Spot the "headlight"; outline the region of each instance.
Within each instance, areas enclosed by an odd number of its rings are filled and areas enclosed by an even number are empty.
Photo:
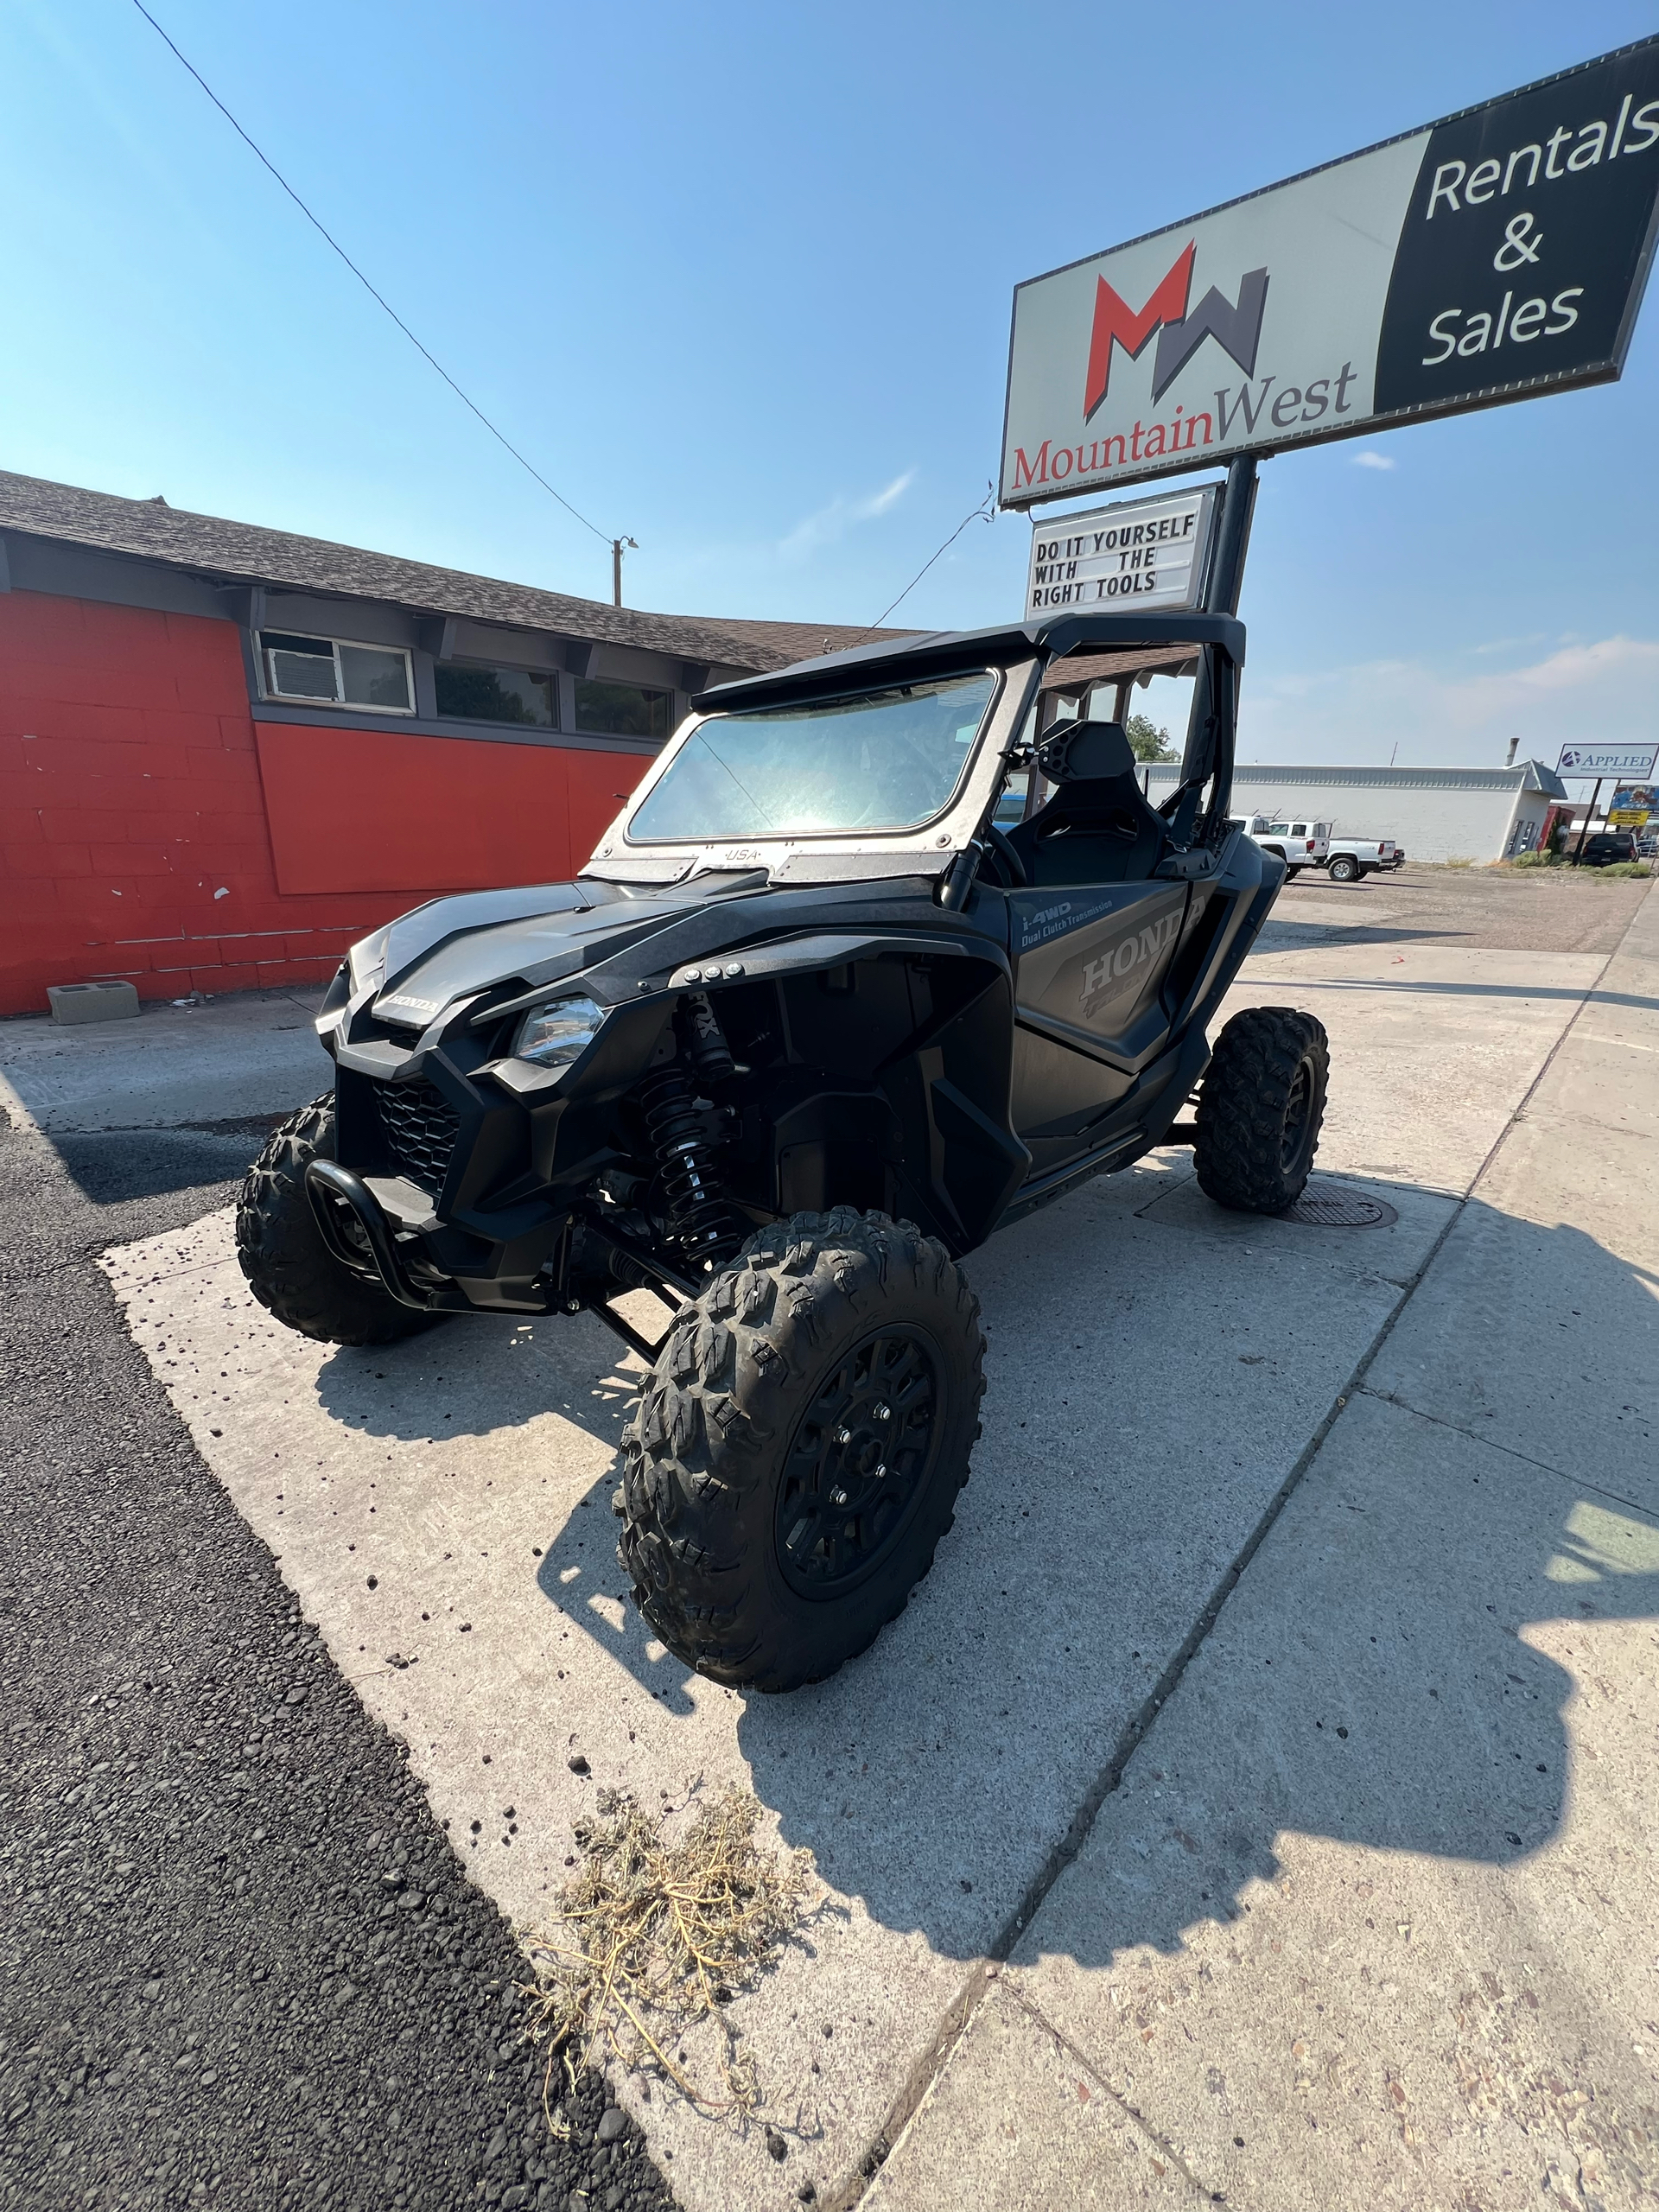
[[[607,1011],[584,995],[563,999],[527,1014],[520,1027],[512,1048],[512,1056],[542,1066],[567,1066],[575,1061],[593,1040]]]

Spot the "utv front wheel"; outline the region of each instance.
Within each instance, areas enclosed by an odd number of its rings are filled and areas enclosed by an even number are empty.
[[[1236,1014],[1223,1030],[1200,1089],[1193,1154],[1198,1180],[1208,1197],[1230,1209],[1268,1214],[1283,1212],[1300,1196],[1308,1179],[1321,1127],[1328,1077],[1328,1043],[1324,1026],[1310,1014],[1286,1007],[1256,1007]]]
[[[907,1224],[840,1207],[826,1215],[801,1214],[759,1234],[679,1316],[647,1382],[623,1445],[620,1556],[646,1622],[681,1661],[719,1682],[780,1692],[824,1678],[870,1643],[927,1573],[967,1476],[983,1386],[979,1303],[944,1248]]]
[[[314,1101],[275,1130],[246,1174],[238,1198],[235,1230],[238,1262],[256,1299],[280,1322],[306,1337],[345,1345],[387,1344],[429,1327],[434,1319],[398,1304],[386,1292],[346,1272],[323,1243],[305,1186],[305,1168],[311,1159],[335,1157],[335,1106],[331,1093]]]

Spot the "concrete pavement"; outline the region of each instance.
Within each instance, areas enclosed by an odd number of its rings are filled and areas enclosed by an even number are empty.
[[[11,1020],[0,1027],[0,1105],[16,1127],[57,1135],[143,1128],[200,1128],[221,1122],[282,1116],[327,1086],[328,1065],[317,1044],[312,1019],[321,993],[271,993],[182,1004],[150,1004],[136,1019],[67,1028],[39,1016]]]
[[[643,1637],[611,1558],[612,1459],[630,1382],[596,1324],[466,1323],[378,1354],[326,1351],[277,1331],[245,1300],[220,1216],[110,1256],[135,1336],[206,1455],[370,1707],[397,1732],[476,1878],[523,1926],[545,1914],[592,1790],[560,1754],[579,1745],[599,1781],[676,1793],[694,1777],[749,1780],[783,1840],[811,1847],[824,1891],[802,1944],[734,2012],[756,2055],[787,2158],[637,2082],[624,2089],[688,2208],[782,2204],[809,2180],[824,2202],[854,2197],[888,2137],[917,2113],[878,2185],[891,2203],[970,2201],[972,2158],[1015,2140],[1034,2202],[1116,2201],[1090,2161],[1109,2139],[1145,2188],[1189,2187],[1196,2152],[1165,2152],[1126,2107],[1089,2116],[1096,2090],[995,2144],[944,2115],[964,2082],[969,2109],[1005,2110],[1015,2066],[1050,2081],[1057,2052],[1086,2048],[1022,1968],[951,2052],[951,2023],[1040,1898],[1034,1944],[1090,1853],[1049,1888],[1097,1802],[1109,1829],[1210,1649],[1271,1555],[1308,1482],[1249,1559],[1294,1478],[1327,1462],[1357,1372],[1438,1276],[1437,1241],[1478,1209],[1461,1205],[1603,968],[1603,957],[1461,947],[1349,926],[1313,916],[1251,962],[1236,1001],[1302,1003],[1333,1033],[1332,1108],[1319,1167],[1363,1177],[1399,1211],[1394,1227],[1346,1233],[1222,1216],[1195,1194],[1181,1154],[1092,1186],[973,1257],[993,1345],[985,1433],[956,1529],[906,1616],[836,1681],[785,1700],[747,1701],[687,1676]],[[1108,1922],[1113,1950],[1178,1941],[1165,1916]],[[1082,1989],[1108,1971],[1095,1936],[1057,1948]],[[1258,1808],[1230,1890],[1276,1854]],[[994,2163],[984,2169],[986,2201],[1021,2202]],[[1200,1923],[1209,1904],[1186,1883],[1169,1893]]]
[[[871,2208],[1222,2201],[1265,2212],[1319,2212],[1332,2205],[1627,2208],[1659,2201],[1659,1986],[1651,1802],[1659,1710],[1659,1211],[1650,1058],[1659,1049],[1659,903],[1650,896],[1475,1179],[1432,1263],[1394,1318],[1291,1497],[1004,1970],[982,1980],[961,2038],[946,2046],[868,2200]],[[1462,1057],[1453,1128],[1463,1128],[1481,1048]],[[1018,2063],[1032,2088],[1009,2107],[1010,2068]]]

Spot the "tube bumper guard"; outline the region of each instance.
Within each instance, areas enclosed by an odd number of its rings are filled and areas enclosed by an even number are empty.
[[[467,1310],[469,1302],[457,1287],[447,1282],[419,1283],[412,1278],[404,1263],[387,1218],[359,1176],[333,1160],[313,1159],[305,1168],[305,1187],[319,1230],[330,1254],[348,1273],[382,1289],[401,1306],[423,1313]]]

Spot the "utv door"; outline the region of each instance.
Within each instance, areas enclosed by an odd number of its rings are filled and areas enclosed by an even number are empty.
[[[1145,883],[1018,890],[1007,894],[1017,997],[1012,1093],[1014,1126],[1033,1156],[1032,1174],[1039,1176],[1104,1141],[1109,1113],[1166,1039],[1170,1024],[1160,992],[1181,933],[1189,891],[1183,884]]]

